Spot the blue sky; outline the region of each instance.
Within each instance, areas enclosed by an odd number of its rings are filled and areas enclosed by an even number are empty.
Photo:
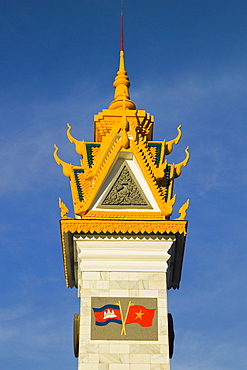
[[[144,109],[155,115],[155,140],[174,139],[178,124],[183,124],[183,137],[168,160],[178,162],[184,158],[183,148],[190,146],[191,160],[175,184],[177,202],[174,218],[180,205],[190,198],[191,202],[187,216],[189,225],[180,291],[169,291],[169,307],[175,320],[176,339],[172,370],[243,370],[247,368],[246,348],[247,344],[246,231],[246,144],[247,90],[246,86],[247,42],[246,22],[247,2],[242,0],[191,0],[157,1],[125,0],[125,47],[127,71],[131,82],[131,97],[139,109]],[[78,368],[72,350],[72,317],[80,309],[76,290],[65,289],[58,222],[59,217],[58,200],[59,195],[71,209],[69,183],[53,160],[53,143],[59,145],[61,159],[77,164],[78,157],[65,135],[67,121],[71,124],[75,138],[91,141],[93,137],[93,115],[110,105],[113,95],[112,83],[118,67],[119,33],[119,1],[109,0],[0,0],[0,43],[1,67],[0,74],[1,136],[1,179],[0,186],[1,208],[0,238],[1,244],[0,363],[3,370],[65,370]]]

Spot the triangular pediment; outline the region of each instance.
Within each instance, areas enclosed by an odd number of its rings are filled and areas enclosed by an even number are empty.
[[[99,204],[99,208],[113,208],[117,207],[118,209],[125,208],[143,208],[148,209],[152,208],[146,196],[136,180],[136,179],[127,163],[125,163],[117,177],[102,200]]]
[[[132,153],[129,153],[129,156],[125,157],[122,152],[120,153],[99,190],[90,208],[92,210],[98,210],[103,211],[114,210],[125,211],[129,209],[131,211],[152,211],[159,212],[160,210],[149,186],[139,166]]]

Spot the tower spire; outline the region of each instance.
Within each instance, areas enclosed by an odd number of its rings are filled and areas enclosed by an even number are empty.
[[[137,109],[135,105],[130,99],[129,91],[130,83],[125,69],[124,54],[124,32],[123,27],[124,23],[123,8],[123,0],[121,0],[120,21],[120,50],[119,69],[115,78],[113,85],[115,88],[114,100],[109,104],[109,109],[122,109],[123,105],[123,101],[125,100],[125,107],[132,110]]]
[[[121,0],[121,4],[120,19],[120,51],[124,51],[124,41],[123,26],[123,0]]]

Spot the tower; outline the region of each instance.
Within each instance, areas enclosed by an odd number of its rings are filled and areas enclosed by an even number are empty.
[[[168,164],[166,157],[173,151],[173,146],[179,142],[181,135],[181,126],[177,128],[177,135],[173,140],[153,141],[154,117],[143,110],[138,110],[130,98],[129,90],[130,84],[125,67],[123,41],[123,34],[121,30],[119,68],[113,85],[115,89],[114,98],[107,109],[104,109],[94,117],[94,141],[86,142],[75,139],[68,124],[67,135],[81,159],[80,166],[75,166],[60,159],[56,145],[54,155],[57,164],[62,166],[64,175],[70,179],[70,183],[74,210],[74,218],[67,217],[68,209],[60,198],[59,204],[61,211],[60,225],[66,286],[78,288],[78,295],[80,299],[80,314],[75,315],[74,326],[74,344],[79,370],[147,370],[170,369],[169,359],[172,354],[172,320],[167,309],[167,289],[179,289],[187,226],[186,213],[189,204],[188,200],[181,206],[178,217],[171,217],[176,197],[173,193],[174,179],[180,176],[182,168],[189,160],[188,148],[185,149],[185,157],[179,164]]]

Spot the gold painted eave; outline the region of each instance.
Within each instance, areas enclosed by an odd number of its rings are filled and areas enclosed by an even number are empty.
[[[149,233],[161,233],[174,234],[178,233],[182,234],[186,234],[187,226],[188,221],[184,220],[164,220],[160,221],[156,220],[152,221],[143,220],[136,220],[132,222],[128,221],[108,220],[95,220],[67,219],[60,220],[61,230],[62,233],[70,232],[71,233],[137,233]]]

